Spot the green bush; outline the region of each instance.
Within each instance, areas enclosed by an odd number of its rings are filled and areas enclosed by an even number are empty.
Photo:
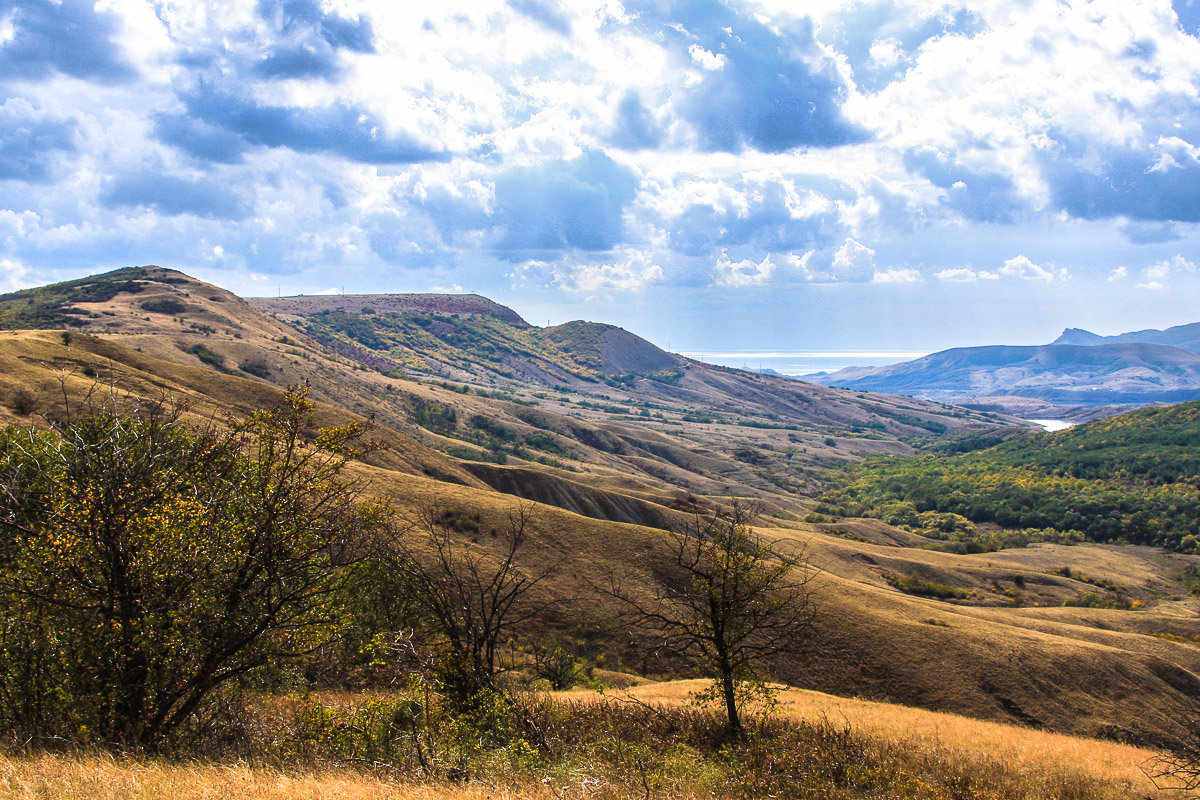
[[[187,310],[187,306],[182,302],[173,298],[160,298],[143,301],[139,306],[144,310],[153,313],[169,315],[178,315],[183,313]]]
[[[924,579],[915,573],[910,573],[909,575],[901,577],[889,574],[885,576],[885,580],[895,588],[905,593],[941,599],[966,599],[972,596],[973,592],[956,587]]]
[[[387,518],[379,509],[356,504],[357,486],[340,478],[357,426],[321,431],[312,450],[300,446],[302,432],[311,428],[311,407],[303,391],[291,391],[281,409],[259,413],[228,431],[184,426],[176,414],[151,407],[130,418],[92,412],[50,431],[8,427],[0,437],[0,581],[0,732],[35,741],[56,738],[72,742],[160,748],[179,730],[205,717],[214,691],[292,655],[307,652],[332,633],[330,598],[349,570],[387,529]]]
[[[264,361],[258,360],[248,360],[240,363],[238,368],[242,371],[253,376],[265,379],[270,377],[270,370],[268,366]]]
[[[186,352],[196,356],[202,363],[220,370],[224,370],[225,365],[225,361],[223,356],[202,344],[197,343],[188,348]]]

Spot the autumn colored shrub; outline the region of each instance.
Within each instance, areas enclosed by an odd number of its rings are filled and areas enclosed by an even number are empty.
[[[268,665],[311,651],[328,636],[335,621],[331,597],[354,564],[370,553],[389,529],[385,511],[357,501],[357,485],[342,476],[358,426],[322,430],[310,444],[302,436],[311,426],[311,407],[304,389],[291,389],[278,409],[259,412],[228,429],[188,426],[177,411],[154,406],[128,417],[96,411],[47,431],[10,427],[0,434],[0,730],[35,738],[160,749],[175,733],[202,718],[215,691]]]

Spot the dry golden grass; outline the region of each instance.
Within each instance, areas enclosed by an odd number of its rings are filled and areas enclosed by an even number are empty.
[[[1140,767],[1157,757],[1155,751],[1118,743],[1059,734],[892,704],[840,697],[819,692],[787,688],[778,694],[781,715],[810,722],[826,720],[835,726],[847,725],[864,737],[924,751],[973,760],[994,760],[1023,772],[1050,775],[1064,770],[1087,775],[1113,787],[1118,796],[1157,798],[1179,797],[1178,792],[1157,789]],[[616,698],[627,696],[646,703],[672,705],[688,702],[690,694],[707,685],[707,681],[693,680],[647,684],[608,694]]]
[[[536,772],[511,775],[503,784],[438,785],[349,769],[277,769],[244,764],[176,763],[93,754],[73,755],[42,754],[30,756],[0,756],[0,800],[152,800],[325,800],[513,800],[520,798],[641,796],[640,785],[621,787],[596,778],[574,783],[566,772],[586,777],[594,773],[586,764],[552,767],[544,779]],[[921,763],[972,777],[993,796],[1037,798],[1071,797],[1107,800],[1130,798],[1162,800],[1179,794],[1157,789],[1138,768],[1156,755],[1147,749],[980,721],[959,716],[786,688],[778,695],[783,717],[848,728],[873,752],[895,751],[911,753]],[[678,681],[643,685],[604,695],[577,691],[559,695],[574,702],[621,702],[631,700],[674,708],[686,702],[703,681]],[[672,797],[696,797],[697,786],[680,777]],[[995,792],[1010,781],[1018,781],[1007,791]]]
[[[1084,734],[1145,736],[1168,733],[1185,699],[1188,676],[1200,676],[1200,649],[1161,636],[1186,635],[1198,620],[1194,597],[1167,602],[1154,597],[1180,594],[1176,577],[1184,561],[1144,548],[1042,546],[971,557],[853,541],[804,530],[773,528],[763,532],[791,543],[808,543],[808,552],[825,570],[818,623],[805,652],[780,668],[780,679],[839,694],[856,694],[998,720],[1021,718],[1047,728]],[[197,416],[240,414],[275,403],[281,391],[274,385],[205,368],[178,343],[205,342],[235,366],[243,347],[255,347],[336,395],[343,408],[321,407],[319,424],[342,424],[354,418],[348,409],[369,410],[394,388],[435,401],[460,403],[460,417],[499,406],[490,398],[455,393],[438,386],[397,383],[374,372],[357,370],[306,345],[294,356],[295,331],[286,345],[275,340],[288,330],[272,319],[239,312],[232,298],[217,303],[195,289],[191,301],[236,320],[241,327],[202,336],[172,317],[137,313],[140,296],[120,295],[103,310],[138,318],[156,332],[98,338],[77,333],[69,349],[58,332],[0,331],[0,423],[31,424],[39,413],[61,410],[61,374],[76,397],[96,384],[85,368],[106,380],[115,372],[123,389],[154,398],[162,390],[188,403]],[[557,573],[541,586],[546,592],[573,599],[571,626],[605,632],[608,654],[645,673],[671,666],[642,662],[615,625],[618,608],[595,589],[613,569],[647,597],[655,588],[664,554],[661,531],[582,516],[562,508],[540,506],[524,564],[532,573],[553,565]],[[481,514],[480,531],[501,527],[516,498],[490,490],[467,469],[404,434],[384,427],[375,434],[390,446],[351,470],[399,508],[435,502]],[[1028,603],[1045,602],[1044,608],[969,607],[899,594],[882,575],[915,572],[940,582],[968,587],[990,603],[1006,602],[996,586],[1011,587],[1020,574]],[[1051,605],[1095,587],[1051,573],[1065,566],[1083,574],[1117,581],[1148,604],[1138,612],[1055,607]],[[579,483],[649,500],[662,499],[626,462],[598,451],[588,472],[568,475]],[[904,538],[877,522],[850,522],[837,524],[874,541],[903,544]],[[11,394],[22,386],[35,395],[37,412],[24,416],[13,411]],[[545,496],[563,505],[567,486],[547,471]],[[738,428],[735,435],[780,436],[778,431]],[[490,537],[476,534],[478,548],[489,548]]]
[[[543,796],[535,784],[519,789],[479,786],[461,787],[393,782],[350,771],[288,773],[243,765],[171,764],[139,759],[116,759],[104,756],[39,755],[19,758],[0,756],[0,799],[5,800],[428,800],[509,800]]]

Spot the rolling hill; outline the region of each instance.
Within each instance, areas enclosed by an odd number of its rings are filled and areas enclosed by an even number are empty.
[[[1195,454],[1200,441],[1200,402],[1144,409],[1031,439],[1012,440],[984,449],[961,454],[939,453],[857,465],[825,499],[846,506],[843,512],[877,517],[914,526],[922,513],[951,514],[974,523],[994,523],[1010,529],[1054,530],[1094,541],[1120,541],[1155,545],[1186,552],[1198,551],[1196,519],[1200,514],[1200,461]]]
[[[774,665],[777,676],[799,686],[1065,731],[1156,744],[1177,733],[1200,688],[1200,652],[1193,642],[1197,612],[1183,573],[1200,559],[1132,545],[1048,544],[966,555],[927,549],[937,541],[878,521],[814,514],[820,474],[830,466],[874,454],[911,454],[920,445],[975,436],[1006,437],[1030,432],[1001,418],[921,400],[871,395],[704,365],[666,352],[619,328],[590,322],[536,329],[503,307],[475,297],[299,298],[250,302],[170,269],[135,268],[0,297],[0,422],[41,426],[93,402],[111,406],[164,397],[186,405],[194,419],[219,420],[277,403],[285,384],[309,381],[323,426],[375,417],[373,436],[386,445],[353,466],[371,492],[405,513],[433,504],[477,515],[478,531],[499,525],[520,497],[537,503],[528,554],[531,566],[555,566],[542,590],[576,603],[535,621],[527,636],[552,631],[591,642],[613,668],[664,677],[679,667],[639,650],[639,633],[621,629],[612,601],[590,587],[612,571],[627,576],[634,591],[650,592],[662,580],[666,543],[662,529],[737,494],[761,504],[760,531],[821,567],[818,623],[800,656]],[[1116,581],[1141,610],[1062,605],[1094,587],[1079,576]],[[943,597],[912,592],[912,577],[959,592]]]

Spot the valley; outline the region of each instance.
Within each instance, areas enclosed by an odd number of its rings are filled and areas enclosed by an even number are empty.
[[[310,385],[316,427],[363,424],[376,444],[346,466],[368,496],[406,515],[430,507],[449,514],[454,542],[496,559],[496,532],[521,508],[530,513],[521,569],[544,577],[534,594],[550,602],[515,631],[513,648],[550,640],[562,642],[613,686],[687,677],[686,666],[655,650],[646,632],[624,625],[619,603],[599,588],[615,575],[639,597],[651,597],[671,580],[668,530],[742,500],[759,510],[753,529],[780,551],[815,566],[813,628],[795,651],[770,663],[771,678],[805,690],[1158,750],[1188,736],[1200,688],[1196,549],[1185,542],[1196,487],[1191,443],[1200,428],[1190,405],[1048,435],[1003,413],[716,367],[663,351],[627,330],[586,321],[539,329],[504,307],[478,296],[402,295],[244,299],[173,270],[139,266],[56,286],[0,296],[0,423],[43,429],[95,408],[122,411],[163,399],[183,407],[186,421],[223,425],[279,403],[288,385]],[[975,516],[925,501],[901,508],[909,495],[969,502],[963,487],[929,488],[924,475],[878,473],[876,495],[828,496],[833,474],[875,475],[886,456],[933,458],[931,450],[979,459],[986,445],[1005,455],[1009,467],[1043,463],[1045,481],[1091,480],[1121,464],[1155,502],[1145,514],[1178,522],[1167,535],[1131,535],[1130,520],[1116,520],[1109,536],[1023,517]],[[1062,477],[1059,456],[1090,452],[1092,473]],[[1176,459],[1164,464],[1157,449],[1138,460],[1157,430]],[[320,691],[359,691],[361,686],[313,684]],[[865,710],[854,726],[874,729]],[[1133,433],[1124,449],[1102,449]]]

